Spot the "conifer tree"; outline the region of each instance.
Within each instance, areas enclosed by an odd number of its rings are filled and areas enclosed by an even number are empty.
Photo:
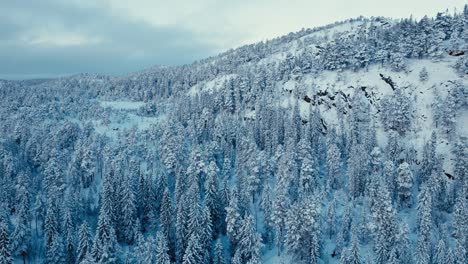
[[[262,242],[261,237],[256,231],[254,225],[253,216],[247,215],[241,220],[239,231],[237,235],[238,237],[238,244],[234,255],[242,261],[242,263],[258,264],[261,263],[261,253],[260,251],[263,246]]]
[[[78,236],[77,255],[76,259],[77,264],[79,264],[83,262],[86,258],[90,254],[92,246],[90,228],[87,222],[85,221],[80,227]]]
[[[401,206],[406,207],[410,207],[411,205],[411,197],[413,181],[412,173],[407,162],[403,162],[398,168],[397,187],[398,185],[398,195],[400,203]]]
[[[225,255],[224,256],[224,251],[221,240],[218,239],[215,245],[215,247],[213,259],[213,264],[226,264]]]
[[[160,231],[159,231],[156,236],[156,250],[155,248],[156,254],[156,260],[155,264],[170,264],[170,257],[168,252],[169,250],[168,244],[165,235]]]
[[[200,247],[200,243],[198,238],[196,234],[192,234],[188,241],[188,244],[183,257],[182,264],[194,264],[201,263],[202,259],[202,248]]]
[[[0,264],[12,264],[13,260],[11,252],[11,246],[8,228],[7,224],[4,221],[0,220]]]

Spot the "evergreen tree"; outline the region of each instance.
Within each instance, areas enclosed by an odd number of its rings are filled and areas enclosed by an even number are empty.
[[[436,249],[436,253],[434,257],[434,264],[445,264],[446,262],[447,253],[446,250],[445,242],[441,239],[438,244]]]
[[[219,231],[220,227],[219,214],[220,211],[219,206],[219,192],[218,173],[219,169],[213,161],[208,165],[207,172],[207,178],[205,182],[205,202],[210,212],[212,224],[215,232]]]
[[[76,259],[75,250],[76,252],[75,239],[76,241],[75,231],[75,227],[70,213],[69,210],[67,210],[64,217],[64,222],[63,227],[65,240],[64,238],[65,249],[66,261],[68,263],[75,263]]]
[[[262,242],[261,237],[256,231],[254,226],[253,217],[249,215],[243,218],[241,222],[238,234],[238,244],[234,255],[242,261],[242,263],[257,264],[261,263],[261,253],[260,251],[263,246]]]
[[[124,241],[128,244],[133,244],[135,237],[134,229],[137,210],[135,195],[133,187],[134,187],[131,178],[134,175],[130,175],[125,177],[121,197],[122,211],[121,216],[122,214],[122,220],[119,229],[122,230],[122,234]]]
[[[161,202],[160,211],[160,223],[161,231],[167,240],[169,249],[169,255],[174,256],[175,239],[175,232],[173,221],[173,209],[171,203],[170,196],[168,188],[165,188]]]
[[[65,252],[65,245],[64,245],[62,237],[60,235],[56,235],[53,239],[52,244],[49,250],[47,250],[46,255],[46,263],[50,264],[61,263],[67,263],[67,260]]]
[[[237,244],[237,233],[239,228],[240,222],[240,215],[237,202],[237,196],[233,193],[230,198],[229,205],[226,209],[226,227],[227,235],[230,241],[233,248],[235,248]]]
[[[215,247],[213,259],[213,264],[226,264],[225,255],[224,256],[224,251],[221,240],[218,239],[215,245]]]
[[[397,232],[396,225],[396,213],[391,203],[391,199],[388,191],[384,183],[380,182],[378,190],[376,200],[371,209],[374,220],[376,225],[375,242],[375,250],[377,259],[377,263],[385,263],[388,259],[391,251],[395,245]]]
[[[446,259],[444,263],[447,264],[455,264],[455,258],[453,252],[451,248],[448,249],[450,250],[448,250]]]
[[[413,259],[411,249],[409,234],[409,228],[407,224],[403,223],[400,227],[399,233],[398,236],[398,244],[396,252],[398,252],[398,258],[400,262],[405,263],[412,263]]]
[[[145,256],[147,248],[147,245],[145,240],[142,234],[140,234],[142,233],[138,234],[135,240],[135,243],[134,256],[136,263],[141,264],[145,264]]]
[[[13,260],[11,252],[11,247],[9,233],[7,224],[2,221],[0,221],[0,264],[12,264]]]
[[[86,258],[90,254],[92,246],[90,228],[87,222],[85,221],[80,227],[78,236],[77,255],[76,260],[77,264],[79,264],[83,262]]]
[[[158,264],[170,264],[170,257],[168,253],[169,249],[167,241],[165,235],[160,231],[159,231],[156,236],[156,262],[152,262]]]
[[[353,235],[353,239],[352,237],[350,248],[349,251],[347,255],[347,263],[350,264],[359,264],[363,263],[361,259],[360,254],[359,252],[360,248],[359,242],[356,236],[357,235]]]
[[[158,260],[156,246],[156,240],[153,236],[149,236],[146,240],[145,247],[144,252],[143,250],[142,261],[144,263],[156,263]]]
[[[422,82],[426,82],[428,79],[428,73],[426,67],[423,67],[419,73],[419,80]]]
[[[410,207],[411,205],[411,197],[413,180],[412,173],[407,162],[403,162],[398,168],[397,187],[398,185],[398,195],[401,206],[406,207]]]
[[[184,254],[182,264],[194,264],[201,263],[202,259],[202,248],[200,247],[200,243],[198,238],[196,234],[192,234],[189,240],[188,239],[188,244]]]
[[[327,162],[328,176],[327,185],[329,189],[335,189],[339,186],[340,172],[341,156],[340,152],[336,144],[331,143],[333,144],[329,144],[327,152]]]
[[[31,228],[30,227],[30,197],[28,185],[28,181],[27,177],[25,173],[20,173],[18,177],[18,183],[16,187],[16,193],[18,205],[17,211],[17,216],[15,229],[12,236],[13,240],[12,246],[14,251],[23,258],[23,263],[30,253]]]
[[[99,259],[99,263],[102,264],[115,264],[120,263],[120,256],[119,247],[113,227],[110,227],[109,234],[109,236],[102,242],[102,253]]]
[[[93,246],[91,253],[96,262],[101,263],[114,263],[118,261],[119,254],[119,250],[115,232],[110,222],[110,220],[104,208],[101,207],[94,241]]]

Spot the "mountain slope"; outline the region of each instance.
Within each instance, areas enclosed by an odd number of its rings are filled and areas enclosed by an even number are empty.
[[[453,15],[442,13],[433,18],[395,20],[383,18],[357,18],[318,28],[304,30],[271,40],[241,47],[192,64],[173,67],[157,67],[120,77],[83,74],[57,79],[33,81],[0,81],[0,206],[0,260],[11,254],[18,263],[22,259],[32,263],[152,263],[163,260],[167,263],[439,263],[463,263],[467,258],[468,179],[467,174],[468,100],[467,7],[463,13]]]

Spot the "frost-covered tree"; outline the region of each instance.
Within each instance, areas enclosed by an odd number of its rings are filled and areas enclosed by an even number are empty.
[[[241,221],[239,231],[237,235],[238,239],[238,243],[234,254],[234,258],[241,260],[241,263],[246,263],[257,264],[261,263],[261,249],[263,246],[261,236],[256,232],[254,224],[253,217],[247,214]]]
[[[214,231],[217,232],[220,228],[220,222],[219,215],[220,211],[219,204],[219,191],[218,174],[219,170],[216,164],[212,160],[207,169],[207,175],[205,183],[205,203],[209,209],[211,218],[212,226],[214,227]]]
[[[63,230],[64,238],[65,250],[66,262],[69,263],[75,263],[76,259],[76,236],[75,227],[71,214],[68,209],[64,216]]]
[[[407,93],[398,87],[393,94],[384,96],[381,101],[381,110],[380,114],[381,120],[385,130],[393,130],[397,132],[401,135],[404,135],[410,130],[412,122],[412,107],[411,103],[412,101]]]
[[[23,258],[23,262],[27,258],[30,253],[31,241],[31,235],[30,214],[30,192],[29,192],[27,175],[24,173],[20,173],[18,177],[18,182],[16,188],[17,212],[17,216],[16,223],[14,231],[12,235],[12,247],[15,253]]]
[[[422,82],[427,82],[428,78],[428,73],[426,67],[423,67],[419,73],[419,80]]]
[[[200,245],[200,242],[196,234],[192,234],[188,241],[188,244],[183,257],[182,264],[194,264],[201,263],[202,259],[202,249]]]
[[[13,263],[13,260],[11,252],[11,245],[9,232],[7,224],[2,221],[0,221],[0,263],[3,264],[9,264]]]
[[[46,263],[51,263],[49,264],[56,263],[68,263],[66,262],[67,260],[65,250],[65,245],[64,245],[62,237],[58,235],[53,238],[53,239],[51,247],[47,250],[46,255]]]
[[[120,203],[122,208],[120,225],[119,226],[119,230],[121,230],[124,241],[128,244],[133,244],[135,237],[134,229],[137,210],[135,195],[133,188],[134,188],[134,184],[132,183],[131,176],[123,176],[125,177],[123,186],[122,190]]]
[[[400,205],[404,207],[410,207],[411,205],[411,198],[413,182],[413,178],[412,173],[408,164],[409,163],[403,162],[398,168],[397,184],[398,188],[398,194]]]
[[[285,243],[288,250],[290,252],[298,259],[304,259],[309,263],[317,263],[320,251],[320,234],[319,230],[320,220],[320,208],[316,199],[309,197],[304,199],[301,203],[296,203],[289,209],[286,220],[286,230]]]
[[[226,264],[226,263],[223,246],[221,240],[217,240],[216,244],[215,245],[213,260],[213,264]]]
[[[168,253],[169,249],[165,234],[159,231],[156,235],[156,247],[155,251],[156,257],[156,262],[152,262],[154,263],[159,264],[170,264],[170,257]]]
[[[358,239],[355,234],[352,237],[350,246],[349,251],[347,254],[347,258],[346,263],[351,264],[359,264],[363,263],[363,262],[360,255],[360,247]]]
[[[235,247],[237,243],[237,239],[238,235],[237,234],[239,227],[240,223],[240,219],[241,219],[237,202],[237,196],[233,193],[230,198],[229,205],[226,209],[226,229],[227,235],[231,244],[231,246]]]
[[[447,255],[445,242],[441,239],[441,241],[440,239],[437,245],[436,252],[436,253],[434,257],[434,261],[432,261],[436,264],[444,264],[446,260]]]
[[[87,222],[86,221],[79,227],[78,238],[77,251],[76,262],[79,264],[83,262],[90,253],[91,252],[92,244],[91,237],[90,228]]]
[[[395,210],[392,205],[390,195],[385,184],[381,182],[378,189],[376,200],[374,204],[371,208],[372,215],[376,226],[374,237],[375,244],[376,262],[379,263],[384,263],[388,260],[391,250],[395,247],[396,243],[397,230],[396,221],[396,214]]]
[[[333,143],[328,145],[327,154],[327,164],[328,176],[327,185],[329,189],[337,189],[338,186],[339,188],[339,181],[341,173],[340,174],[341,154],[336,144],[333,144]]]

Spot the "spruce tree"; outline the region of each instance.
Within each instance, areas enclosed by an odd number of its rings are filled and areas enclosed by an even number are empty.
[[[87,222],[85,221],[80,227],[78,237],[77,254],[76,261],[77,259],[77,264],[79,264],[84,261],[87,256],[90,255],[91,250],[92,246],[90,230],[90,228]]]
[[[399,201],[401,206],[406,208],[411,206],[411,195],[412,191],[413,181],[412,173],[407,162],[403,162],[398,168],[397,184],[398,188],[398,193]]]
[[[7,224],[0,220],[0,264],[12,264],[13,260],[11,252],[11,247],[9,233]]]
[[[165,236],[160,230],[156,235],[156,247],[155,252],[156,250],[156,260],[155,264],[170,264],[170,257],[168,253],[169,249],[166,237]]]

